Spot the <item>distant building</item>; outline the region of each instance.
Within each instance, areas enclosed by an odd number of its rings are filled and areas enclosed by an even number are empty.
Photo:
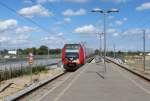
[[[149,56],[150,56],[150,53],[146,54]]]
[[[142,53],[138,54],[141,56],[144,54]]]
[[[5,59],[9,59],[11,57],[7,55],[4,56]]]
[[[13,50],[12,52],[12,50],[7,52],[9,53],[7,54],[12,55],[17,55],[17,51]]]

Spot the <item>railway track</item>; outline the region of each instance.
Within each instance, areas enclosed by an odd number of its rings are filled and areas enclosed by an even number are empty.
[[[54,78],[45,84],[25,94],[13,100],[14,101],[30,101],[28,100],[33,101],[42,101],[43,98],[48,94],[52,92],[54,92],[54,93],[51,94],[55,94],[55,93],[55,91],[60,92],[56,90],[61,88],[58,88],[65,83],[69,82],[70,80],[74,78],[74,76],[79,72],[77,71],[81,71],[83,69],[81,68],[74,72],[65,72],[59,76],[55,78]],[[131,75],[131,77],[138,79],[135,81],[139,82],[141,82],[139,81],[143,79],[140,79],[140,80],[129,73],[126,73],[130,76]],[[109,60],[106,61],[109,63],[113,63],[115,66],[114,62],[113,62]],[[89,62],[93,60],[93,56],[91,60],[90,58],[88,61]],[[119,64],[118,66],[120,67]],[[125,72],[127,72],[126,70]],[[134,74],[133,72],[132,74]]]
[[[61,77],[62,77],[68,73],[64,71],[64,72],[58,74],[46,80],[44,80],[40,82],[35,83],[24,89],[18,92],[3,99],[2,101],[17,101],[33,93],[34,95],[34,92],[38,92],[38,90],[42,91],[42,88],[44,90],[46,86],[48,89],[49,84],[54,81]],[[25,101],[27,101],[26,99]]]
[[[49,91],[49,92],[54,90],[55,89],[60,85],[70,78],[72,78],[72,74],[73,76],[74,72],[68,72],[64,71],[64,72],[57,75],[46,81],[42,84],[38,85],[37,86],[32,88],[33,87],[29,87],[33,89],[26,90],[26,92],[22,93],[19,94],[19,91],[17,96],[16,94],[15,96],[15,94],[6,98],[6,99],[3,100],[5,101],[11,101],[9,100],[14,101],[27,101],[31,100],[32,97],[32,101],[34,101],[41,98],[41,96]],[[94,56],[90,58],[85,61],[88,62],[88,63],[92,61],[94,58]],[[76,70],[79,71],[79,70],[80,69]]]
[[[64,82],[68,79],[69,75],[70,75],[72,74],[68,72],[64,72],[62,75],[58,76],[52,80],[48,82],[48,83],[43,85],[39,87],[34,90],[30,91],[30,92],[23,95],[13,100],[13,101],[17,101],[15,100],[20,101],[29,101],[30,100],[31,101],[31,97],[32,99],[32,101],[38,101],[36,100],[39,99],[45,94],[49,91],[53,91],[55,89]]]
[[[112,60],[107,58],[107,62],[110,62],[116,65],[129,72],[137,76],[142,79],[148,81],[146,82],[150,82],[150,78],[147,77],[138,72],[132,70],[128,68],[123,65],[116,62]]]
[[[30,90],[30,91],[23,94],[13,99],[10,100],[15,101],[17,100],[18,101],[42,101],[41,99],[45,97],[47,93],[50,93],[56,90],[57,92],[57,88],[58,88],[65,83],[74,78],[75,74],[77,74],[82,68],[74,72],[65,72],[61,74],[60,74],[48,81],[42,85],[38,87],[34,88],[36,89]],[[94,58],[93,56],[92,58],[87,61],[87,62],[91,62]],[[115,66],[114,62],[113,62],[109,60],[106,61],[109,63],[113,63]],[[143,79],[147,81],[146,79],[142,78]],[[134,76],[138,76],[138,77],[140,76],[136,75]],[[119,67],[121,66],[119,65],[118,65]],[[134,74],[133,72],[132,74]]]

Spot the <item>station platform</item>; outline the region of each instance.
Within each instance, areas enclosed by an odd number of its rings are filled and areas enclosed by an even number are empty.
[[[150,91],[139,84],[123,72],[117,67],[111,63],[107,63],[107,69],[106,73],[103,72],[104,68],[103,67],[103,63],[89,63],[82,67],[75,73],[71,79],[71,80],[66,81],[55,93],[56,94],[48,94],[41,100],[44,101],[150,101]]]

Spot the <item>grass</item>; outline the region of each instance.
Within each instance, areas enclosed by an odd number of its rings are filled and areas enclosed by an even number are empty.
[[[4,80],[6,80],[17,77],[25,75],[30,75],[31,71],[31,67],[28,66],[28,67],[17,69],[12,69],[14,70],[10,69],[5,69],[4,71],[0,71],[0,82]],[[34,66],[36,67],[32,67],[32,72],[33,74],[37,74],[43,71],[45,71],[45,72],[49,70],[44,66]]]

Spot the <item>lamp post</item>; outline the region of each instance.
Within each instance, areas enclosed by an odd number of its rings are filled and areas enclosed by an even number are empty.
[[[104,34],[104,72],[106,72],[106,15],[110,13],[119,12],[119,10],[118,9],[114,9],[106,10],[106,11],[99,8],[96,8],[91,11],[93,12],[102,13],[103,15],[103,19],[104,23],[103,21],[104,26],[104,30],[103,28]]]
[[[116,50],[116,45],[115,44],[113,45],[114,51],[114,60],[116,57],[116,52],[115,54]]]
[[[102,56],[102,35],[105,33],[96,33],[98,34],[100,39],[99,48],[99,56],[103,57]]]
[[[146,30],[144,29],[140,30],[137,31],[141,31],[143,36],[143,53],[142,51],[143,59],[143,67],[145,73],[146,70],[146,63],[145,65],[146,57],[146,48],[145,44],[146,38]]]
[[[48,60],[50,57],[49,50],[49,46],[48,48],[47,52],[48,50],[47,56],[48,54]]]
[[[146,30],[142,30],[143,34],[143,60],[144,72],[146,70],[145,65],[145,58],[146,54],[145,47],[145,34]]]

